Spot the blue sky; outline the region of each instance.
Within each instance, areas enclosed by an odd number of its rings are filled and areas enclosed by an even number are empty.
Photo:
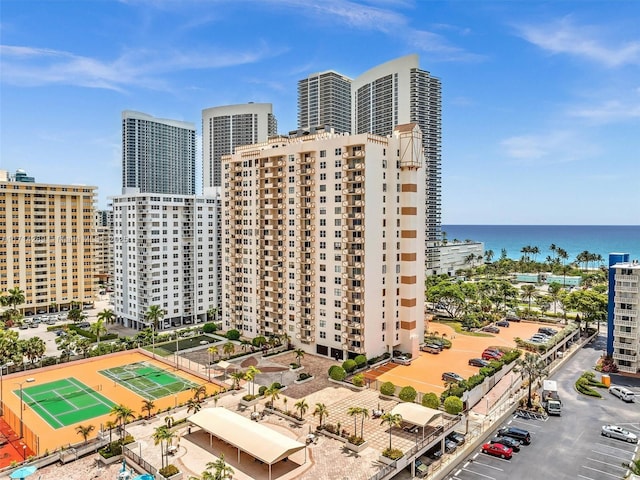
[[[75,0],[2,0],[0,7],[0,169],[24,168],[40,182],[89,184],[99,186],[99,205],[105,207],[108,196],[121,193],[121,111],[127,109],[195,123],[200,133],[202,108],[246,102],[272,102],[281,134],[296,128],[296,84],[308,74],[331,69],[352,77],[393,58],[418,52],[422,68],[443,80],[442,214],[443,224],[640,224],[640,1],[543,1],[297,0]]]

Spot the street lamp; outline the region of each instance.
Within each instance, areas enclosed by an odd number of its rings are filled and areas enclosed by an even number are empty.
[[[23,398],[23,384],[26,383],[31,383],[35,381],[35,379],[33,378],[27,378],[25,381],[21,382],[15,382],[16,385],[19,385],[20,389],[20,438],[23,438],[23,411],[24,407]]]

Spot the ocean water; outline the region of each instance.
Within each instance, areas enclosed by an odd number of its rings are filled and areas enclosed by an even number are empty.
[[[443,225],[442,229],[446,234],[447,241],[452,242],[455,238],[461,241],[470,240],[483,242],[485,251],[490,249],[494,251],[494,261],[500,257],[502,249],[506,249],[507,257],[518,260],[522,256],[521,249],[526,246],[538,247],[540,251],[535,260],[544,261],[547,256],[553,256],[549,247],[553,244],[567,251],[570,261],[574,261],[577,255],[585,250],[602,256],[607,266],[609,253],[630,253],[630,260],[640,260],[640,226],[566,226],[552,225],[548,226],[534,225]]]

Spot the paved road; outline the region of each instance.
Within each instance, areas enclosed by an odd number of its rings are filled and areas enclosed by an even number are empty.
[[[626,471],[622,466],[622,462],[629,462],[638,451],[639,446],[600,436],[600,426],[609,423],[618,424],[640,435],[640,380],[612,375],[612,383],[626,385],[637,393],[637,403],[627,404],[602,389],[603,399],[588,398],[574,390],[573,385],[582,372],[592,369],[605,348],[606,336],[600,336],[594,344],[584,347],[551,378],[558,381],[560,395],[563,401],[563,415],[559,417],[550,417],[546,421],[511,418],[507,423],[530,431],[532,438],[531,445],[522,447],[521,452],[516,454],[511,461],[495,458],[477,451],[470,454],[448,478],[452,480],[502,480],[517,478],[600,480],[622,479]]]

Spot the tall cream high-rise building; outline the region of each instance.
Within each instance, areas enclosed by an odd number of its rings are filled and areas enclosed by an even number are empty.
[[[243,104],[213,107],[202,110],[203,181],[204,191],[210,187],[221,187],[221,181],[220,158],[224,155],[233,153],[236,147],[266,141],[269,137],[277,134],[277,122],[270,103],[248,103]]]
[[[25,294],[25,303],[17,307],[26,312],[52,311],[62,307],[68,308],[73,302],[92,304],[96,293],[93,242],[96,186],[58,185],[17,181],[8,181],[8,175],[0,175],[0,201],[0,259],[0,293],[18,286]]]
[[[415,123],[397,126],[391,135],[321,133],[291,138],[272,138],[268,142],[236,148],[235,154],[223,157],[223,281],[223,325],[225,329],[237,329],[249,337],[287,334],[294,344],[309,352],[340,359],[365,353],[370,357],[395,350],[416,354],[424,331],[424,197],[425,169],[421,130]]]
[[[352,80],[333,72],[312,75],[298,83],[298,125],[320,118],[319,122],[338,131],[348,131],[355,134],[372,133],[385,136],[390,135],[397,124],[416,123],[421,127],[425,159],[425,268],[430,275],[440,273],[439,247],[441,236],[441,81],[426,71],[419,68],[419,55],[407,55],[376,66]],[[342,112],[350,108],[350,130],[344,130],[332,120],[328,112]],[[350,81],[350,98],[346,99],[341,93],[344,87],[337,77],[342,77],[343,82]]]

